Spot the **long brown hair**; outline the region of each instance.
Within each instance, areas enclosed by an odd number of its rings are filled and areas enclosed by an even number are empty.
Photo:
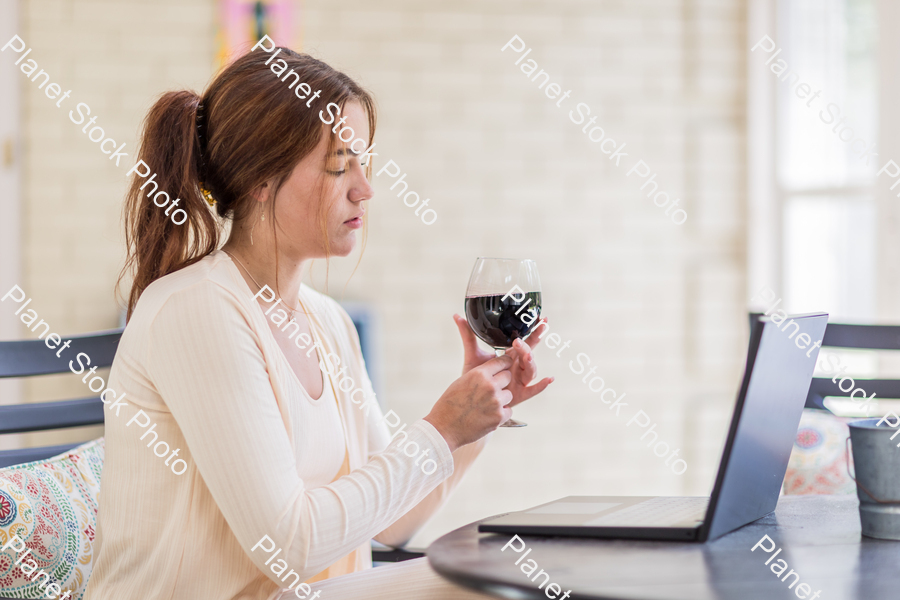
[[[348,101],[360,102],[368,117],[370,145],[374,136],[376,116],[373,98],[349,77],[315,58],[283,48],[270,66],[265,64],[273,55],[263,51],[249,52],[219,72],[202,97],[191,91],[165,92],[155,103],[145,119],[138,156],[156,175],[155,183],[173,199],[180,199],[187,218],[183,224],[175,224],[141,187],[148,179],[135,173],[127,193],[124,212],[127,258],[117,286],[133,271],[133,282],[127,301],[127,315],[129,319],[141,294],[156,279],[195,263],[218,248],[224,220],[240,221],[249,214],[254,202],[250,193],[267,181],[274,179],[276,192],[299,162],[318,145],[325,127],[318,114],[331,101],[343,108]],[[217,220],[200,192],[200,181],[214,196]],[[312,91],[304,100],[294,88],[306,83]],[[278,75],[273,68],[282,61],[288,65]],[[322,90],[319,98],[309,100],[316,90]],[[338,144],[332,135],[329,152]],[[367,175],[371,177],[372,162],[368,160]],[[198,104],[201,124],[198,136]],[[327,209],[321,202],[320,215]],[[326,223],[320,219],[324,233]]]

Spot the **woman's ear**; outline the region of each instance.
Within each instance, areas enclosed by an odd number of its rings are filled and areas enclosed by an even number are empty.
[[[274,192],[274,179],[265,182],[260,185],[251,192],[251,196],[258,202],[264,202],[270,199]]]

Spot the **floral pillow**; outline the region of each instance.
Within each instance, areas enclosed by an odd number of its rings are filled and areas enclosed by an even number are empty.
[[[0,584],[0,597],[31,599],[54,597],[77,600],[82,598],[91,572],[94,558],[93,549],[101,474],[104,458],[104,439],[100,438],[49,459],[0,469]]]
[[[846,423],[849,419],[843,419],[826,410],[812,409],[804,409],[783,485],[784,493],[792,495],[821,494],[856,494],[855,484],[850,478],[847,472],[847,457],[846,440],[849,436],[849,429]]]

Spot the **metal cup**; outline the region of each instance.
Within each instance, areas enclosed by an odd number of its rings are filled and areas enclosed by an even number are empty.
[[[849,427],[855,473],[855,477],[851,474],[857,485],[862,534],[869,537],[893,540],[900,540],[900,475],[900,435],[891,440],[892,435],[896,435],[900,430],[885,424],[877,425],[879,419],[871,418],[848,423]]]

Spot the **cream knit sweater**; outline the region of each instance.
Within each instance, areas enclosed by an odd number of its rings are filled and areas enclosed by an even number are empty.
[[[434,474],[427,475],[401,450],[400,438],[389,445],[389,431],[379,410],[362,410],[338,387],[336,404],[330,392],[314,401],[302,387],[271,333],[265,314],[227,253],[216,252],[197,263],[158,280],[145,290],[123,335],[111,371],[109,385],[128,404],[117,417],[107,406],[105,459],[93,570],[85,600],[156,599],[267,599],[284,586],[265,562],[271,555],[250,549],[267,535],[282,551],[278,556],[305,581],[354,550],[361,549],[353,571],[372,566],[368,544],[372,538],[389,545],[402,545],[434,513],[484,446],[484,440],[451,453],[443,437],[422,419],[407,427],[409,438],[439,464]],[[338,355],[356,384],[372,394],[355,329],[347,314],[333,300],[302,285],[301,298],[326,351]],[[137,421],[126,425],[140,408],[156,426],[154,432],[187,462],[187,470],[178,476],[153,452],[154,437]],[[335,480],[345,455],[345,442],[351,473]],[[423,412],[433,403],[429,398],[421,403]]]

